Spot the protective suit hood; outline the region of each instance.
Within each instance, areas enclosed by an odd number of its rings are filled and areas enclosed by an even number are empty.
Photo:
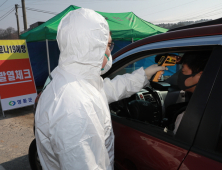
[[[77,76],[81,76],[90,78],[94,75],[99,76],[101,72],[101,68],[106,48],[108,42],[109,30],[108,24],[104,17],[92,10],[88,9],[81,8],[76,10],[69,12],[61,21],[58,27],[57,36],[57,40],[60,51],[59,67]]]

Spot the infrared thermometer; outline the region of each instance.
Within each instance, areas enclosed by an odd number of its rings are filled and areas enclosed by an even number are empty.
[[[173,66],[175,65],[177,60],[176,60],[175,56],[162,56],[158,62],[158,66]],[[162,71],[158,71],[153,77],[151,80],[151,81],[156,82],[158,82],[158,79],[162,73]]]

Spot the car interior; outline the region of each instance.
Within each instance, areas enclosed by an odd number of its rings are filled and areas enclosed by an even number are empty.
[[[146,68],[147,67],[158,62],[161,56],[174,56],[178,62],[173,66],[168,66],[169,70],[165,71],[161,79],[157,82],[150,81],[143,89],[130,97],[114,102],[110,104],[110,111],[112,116],[117,116],[126,119],[143,123],[150,124],[163,128],[163,130],[172,131],[174,130],[174,124],[178,115],[184,111],[185,111],[189,101],[193,93],[183,91],[178,88],[177,83],[177,79],[178,71],[181,69],[182,65],[180,61],[186,52],[175,52],[173,53],[168,53],[145,56],[136,61],[135,60],[126,66],[126,65],[110,75],[109,76],[112,80],[115,76],[120,75],[127,73],[132,73],[133,71],[142,67]]]

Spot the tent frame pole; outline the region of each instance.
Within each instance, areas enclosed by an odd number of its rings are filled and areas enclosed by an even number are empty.
[[[5,116],[2,103],[1,98],[1,94],[0,96],[0,100],[1,108],[3,116],[4,118]]]
[[[50,74],[51,70],[50,72],[51,68],[50,70],[50,64],[49,51],[48,43],[48,39],[46,39],[46,43],[47,55],[48,69],[49,76]]]

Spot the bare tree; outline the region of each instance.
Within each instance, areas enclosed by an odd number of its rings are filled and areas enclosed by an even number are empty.
[[[7,35],[9,35],[17,31],[13,28],[12,27],[8,27],[5,31]]]
[[[207,21],[211,21],[211,19],[200,19],[202,20],[192,21],[183,21],[176,23],[165,23],[157,24],[157,26],[168,29],[171,29],[184,26],[192,24],[199,23]]]
[[[5,35],[5,30],[4,29],[0,29],[0,38],[4,37]]]
[[[9,27],[5,29],[1,29],[0,27],[0,39],[17,39],[20,37],[16,36],[16,31],[13,27]]]

